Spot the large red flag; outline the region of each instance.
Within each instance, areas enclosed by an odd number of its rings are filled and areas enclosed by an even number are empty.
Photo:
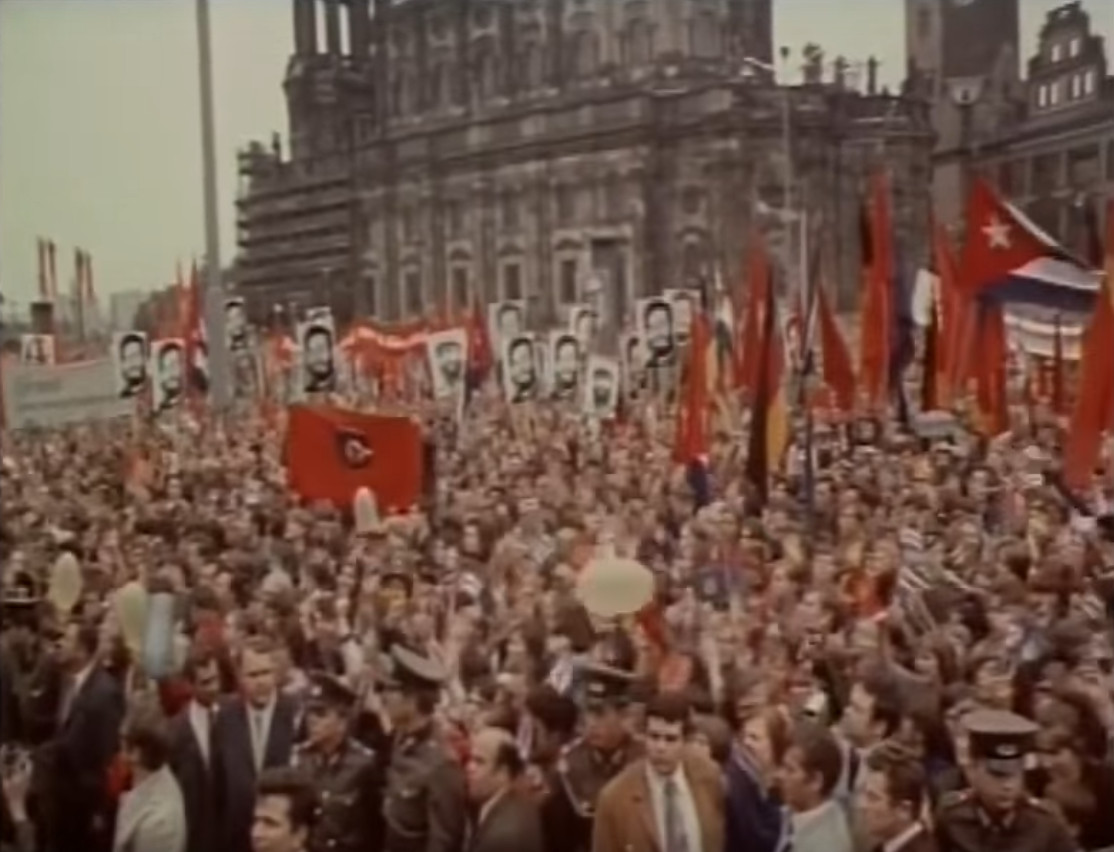
[[[894,265],[891,209],[889,183],[885,176],[879,172],[872,180],[868,199],[861,212],[860,231],[863,271],[863,291],[861,303],[860,360],[859,382],[867,407],[872,410],[884,409],[888,403],[890,388],[890,369],[894,319],[894,302],[892,287]]]
[[[939,223],[933,223],[933,249],[934,265],[938,278],[938,292],[934,294],[937,321],[935,359],[935,400],[939,409],[950,410],[954,403],[953,364],[961,342],[962,308],[959,286],[959,274],[956,256],[947,234]]]
[[[1092,474],[1099,460],[1103,432],[1114,427],[1114,314],[1114,201],[1109,201],[1106,219],[1105,275],[1082,346],[1078,391],[1065,442],[1063,465],[1063,478],[1068,487],[1083,490],[1089,486]]]
[[[710,332],[707,318],[702,310],[697,310],[692,316],[684,394],[678,406],[673,460],[681,464],[686,464],[706,457],[708,451],[707,416],[710,400],[708,382],[708,351],[710,343]]]
[[[295,405],[290,408],[286,441],[286,454],[289,487],[307,501],[328,501],[339,507],[349,507],[357,490],[365,486],[373,493],[381,510],[408,510],[419,502],[423,481],[423,450],[420,426],[409,418],[364,413],[330,406]]]
[[[769,273],[769,261],[764,241],[755,233],[750,241],[746,278],[747,295],[745,312],[741,324],[736,318],[735,351],[735,386],[739,389],[749,391],[752,395],[757,387],[762,331],[761,319]]]
[[[820,336],[823,381],[833,394],[835,406],[841,413],[852,413],[855,402],[855,376],[850,351],[839,327],[823,287],[816,281],[818,321]]]

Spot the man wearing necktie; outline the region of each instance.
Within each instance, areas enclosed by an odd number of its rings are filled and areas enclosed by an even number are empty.
[[[257,776],[262,769],[290,764],[295,739],[297,715],[295,701],[277,691],[276,648],[266,637],[254,637],[245,644],[238,659],[241,693],[219,708],[212,729],[212,770],[218,813],[219,848],[224,852],[250,852],[250,834]]]
[[[185,804],[188,833],[187,852],[205,852],[213,848],[216,807],[212,767],[213,731],[221,678],[218,658],[211,650],[200,650],[187,659],[184,673],[190,685],[191,697],[189,702],[170,722],[170,765],[179,783]]]
[[[678,692],[664,692],[652,697],[646,708],[646,756],[631,763],[605,787],[598,800],[591,852],[721,852],[725,841],[724,787],[718,766],[688,750],[686,743],[691,720],[687,697]]]

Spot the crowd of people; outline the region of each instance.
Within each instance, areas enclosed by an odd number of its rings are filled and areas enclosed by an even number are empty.
[[[1114,846],[1114,538],[1104,506],[1114,504],[1114,455],[1109,444],[1093,496],[1074,506],[1056,486],[1058,427],[1041,413],[994,441],[919,436],[889,425],[830,424],[816,431],[814,469],[798,464],[799,445],[761,503],[746,476],[744,429],[722,425],[711,442],[705,487],[698,490],[671,459],[673,418],[664,402],[628,406],[617,423],[591,424],[559,401],[515,406],[481,393],[451,422],[427,422],[437,462],[422,506],[357,526],[348,506],[301,506],[286,488],[279,424],[252,411],[162,424],[90,424],[69,430],[5,435],[0,486],[4,586],[2,655],[3,849],[51,852],[851,852],[1094,852]],[[611,559],[636,559],[656,576],[655,600],[630,616],[602,618],[580,592],[580,577]],[[128,601],[138,586],[171,642],[172,664],[129,630]],[[77,559],[81,581],[76,603],[60,606],[53,569],[67,552]]]

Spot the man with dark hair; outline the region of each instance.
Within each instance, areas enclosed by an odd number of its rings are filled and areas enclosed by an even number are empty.
[[[443,340],[435,345],[433,356],[434,364],[441,377],[441,391],[446,392],[455,392],[462,382],[464,375],[464,349],[457,340]]]
[[[175,342],[164,342],[159,349],[156,368],[157,372],[156,379],[160,388],[161,408],[171,408],[176,404],[181,395],[184,375],[183,368],[183,349],[181,345]]]
[[[336,676],[323,672],[312,674],[305,710],[306,741],[294,752],[294,765],[307,771],[312,779],[321,804],[307,844],[307,852],[357,852],[380,848],[382,829],[379,807],[380,785],[376,776],[374,754],[348,734],[349,722],[357,695]]]
[[[649,802],[662,850],[724,849],[725,821],[723,784],[719,767],[686,748],[691,724],[691,712],[687,697],[681,692],[658,692],[646,704],[646,757],[629,764],[601,793],[595,820],[592,852],[615,852],[644,848],[645,825],[631,819],[630,802],[638,800]]]
[[[435,732],[433,717],[446,675],[434,661],[401,644],[394,644],[390,653],[391,669],[381,684],[384,709],[390,721],[394,739],[386,775],[386,792],[383,804],[385,827],[383,852],[435,852],[453,852],[462,846],[467,820],[465,782],[459,765],[451,758]]]
[[[147,378],[147,356],[145,338],[138,332],[128,332],[121,337],[118,344],[117,363],[120,384],[119,397],[124,398],[133,398],[144,388]]]
[[[311,781],[300,771],[284,767],[266,768],[260,775],[256,789],[253,820],[251,831],[252,852],[308,852],[308,841],[318,807],[318,801]]]
[[[187,657],[184,674],[189,686],[190,699],[184,708],[175,716],[170,725],[170,763],[181,789],[187,816],[189,852],[208,852],[214,845],[214,836],[216,807],[212,759],[212,730],[221,683],[220,661],[214,651],[202,648]]]
[[[507,348],[506,363],[502,366],[507,372],[509,402],[520,403],[534,399],[536,394],[537,376],[534,360],[534,343],[529,336],[519,336],[511,341]]]
[[[644,304],[641,330],[647,355],[647,367],[661,367],[672,363],[674,354],[674,337],[673,308],[666,299],[653,299]]]
[[[784,757],[780,778],[782,795],[793,814],[793,852],[853,852],[854,844],[844,808],[833,796],[842,769],[842,754],[832,734],[825,728],[815,723],[805,722],[796,729]]]
[[[554,341],[552,358],[553,392],[557,398],[568,398],[575,393],[578,383],[580,363],[580,346],[576,337],[571,334],[559,335]]]
[[[926,799],[926,778],[924,770],[912,757],[889,747],[875,750],[867,761],[855,800],[857,823],[872,846],[890,852],[936,852],[936,844],[929,830],[925,827],[920,818]]]
[[[314,323],[307,327],[303,336],[303,354],[305,374],[305,393],[319,393],[333,391],[336,381],[333,347],[334,343],[333,331],[329,326],[322,323]]]
[[[840,779],[835,794],[846,802],[853,795],[860,777],[860,767],[872,751],[896,732],[903,718],[903,706],[898,686],[892,675],[884,670],[874,670],[853,684],[839,724],[839,738],[837,742],[844,754]]]
[[[126,722],[123,733],[123,753],[131,772],[133,787],[122,796],[117,817],[113,849],[134,852],[185,852],[187,841],[187,824],[182,792],[168,764],[171,748],[169,731],[158,707],[153,705],[138,707]]]
[[[544,847],[540,820],[535,806],[515,787],[525,768],[515,737],[508,731],[497,728],[485,728],[472,738],[467,767],[468,792],[477,814],[465,852],[542,852]]]
[[[248,343],[248,323],[244,299],[236,297],[225,300],[225,326],[229,352],[236,352],[246,348]]]
[[[124,698],[117,682],[98,662],[99,634],[96,625],[74,621],[65,626],[57,637],[56,658],[63,672],[57,734],[53,743],[53,759],[48,783],[50,798],[44,813],[46,848],[53,850],[104,849],[109,845],[106,785],[107,770],[118,750],[120,730],[124,714]]]

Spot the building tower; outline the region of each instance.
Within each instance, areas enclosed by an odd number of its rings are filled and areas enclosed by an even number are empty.
[[[934,193],[938,214],[946,221],[959,221],[970,175],[969,163],[975,157],[980,140],[1018,118],[1023,95],[1021,89],[1019,0],[906,0],[907,87],[930,100],[937,141],[934,169]]]

